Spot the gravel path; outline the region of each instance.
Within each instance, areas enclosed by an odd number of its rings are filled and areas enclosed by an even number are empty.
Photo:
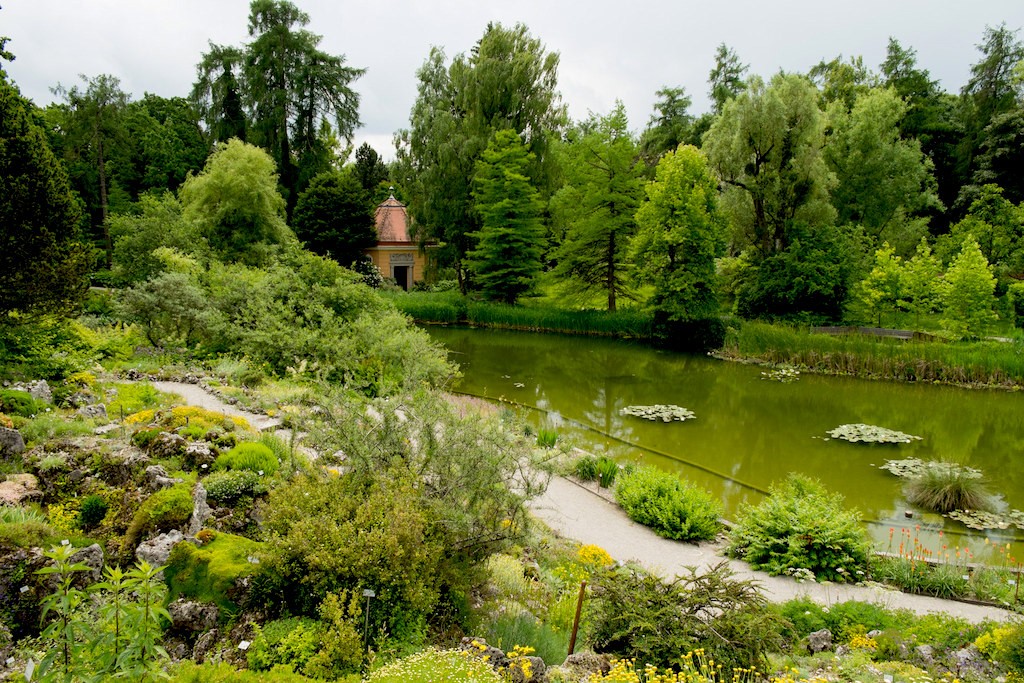
[[[694,545],[661,538],[645,527],[632,522],[620,508],[587,488],[567,479],[553,476],[545,493],[530,504],[533,513],[557,533],[584,544],[595,544],[603,548],[616,560],[633,560],[663,576],[674,576],[690,566],[699,568],[712,566],[724,560],[720,547],[713,544]],[[889,608],[907,608],[919,614],[942,612],[977,622],[987,619],[1003,621],[1009,618],[1011,612],[992,607],[909,594],[878,587],[800,582],[788,577],[772,577],[762,572],[753,571],[743,562],[727,560],[738,577],[757,579],[769,600],[780,602],[804,595],[821,604],[827,605],[848,600],[860,600],[879,604]],[[179,395],[188,404],[246,418],[258,430],[277,426],[280,420],[243,410],[228,404],[195,384],[155,381],[152,385],[160,391]]]
[[[657,536],[648,528],[631,521],[620,508],[587,488],[567,479],[555,477],[551,481],[545,493],[531,503],[533,513],[559,534],[585,544],[598,544],[617,560],[633,560],[663,576],[674,576],[690,566],[699,568],[712,566],[725,559],[717,545],[707,543],[698,545],[674,541]],[[763,572],[753,571],[743,561],[727,560],[739,578],[750,578],[758,581],[767,597],[772,601],[780,602],[805,595],[820,604],[828,605],[848,600],[857,600],[875,603],[891,608],[907,608],[919,614],[942,612],[977,622],[987,619],[1003,621],[1009,618],[1011,612],[992,607],[909,594],[880,587],[801,582],[788,577],[773,577]]]

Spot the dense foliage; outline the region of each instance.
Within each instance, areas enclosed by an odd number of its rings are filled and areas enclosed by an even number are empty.
[[[753,568],[765,570],[771,574],[788,574],[798,576],[805,572],[819,579],[840,582],[857,582],[866,572],[870,545],[856,510],[844,508],[842,496],[827,492],[820,483],[803,475],[791,474],[785,481],[772,487],[769,496],[757,506],[744,505],[739,514],[736,527],[730,532],[730,553],[747,561]]]
[[[677,540],[693,541],[713,539],[721,527],[719,518],[722,513],[721,503],[695,484],[681,480],[675,475],[651,466],[642,466],[616,476],[615,499],[630,518],[653,529],[658,535]]]

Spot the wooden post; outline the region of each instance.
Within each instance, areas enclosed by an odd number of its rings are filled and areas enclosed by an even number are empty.
[[[576,610],[572,630],[571,636],[568,648],[568,655],[573,655],[577,637],[577,636],[583,601],[584,599],[587,582],[585,580],[581,581]]]

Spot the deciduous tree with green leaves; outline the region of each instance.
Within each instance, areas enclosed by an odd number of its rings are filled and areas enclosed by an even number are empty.
[[[890,311],[895,313],[904,298],[904,267],[902,260],[886,242],[875,253],[873,266],[867,275],[854,288],[853,294],[856,305],[867,315],[876,321],[877,325],[881,326],[883,312]]]
[[[797,221],[810,228],[833,224],[835,217],[829,194],[835,180],[822,155],[824,143],[824,118],[818,107],[818,91],[805,77],[779,73],[767,84],[757,76],[749,79],[746,90],[725,104],[722,114],[705,136],[703,148],[711,167],[725,185],[723,207],[730,216],[735,233],[732,237],[732,249],[739,251],[749,246],[762,258],[788,249],[791,239],[789,227]]]
[[[672,321],[691,321],[715,317],[718,312],[715,278],[715,258],[725,251],[726,219],[718,207],[718,188],[704,155],[693,146],[680,146],[677,150],[663,156],[657,167],[655,180],[646,186],[646,199],[635,214],[638,230],[631,245],[630,253],[639,281],[654,284],[652,306]]]
[[[994,310],[996,277],[974,238],[969,236],[964,239],[962,248],[948,269],[942,282],[941,297],[943,308],[942,324],[945,329],[960,337],[975,338],[982,336],[998,317]]]
[[[873,239],[889,241],[894,247],[909,250],[927,229],[923,221],[914,219],[930,210],[940,207],[931,175],[931,164],[923,154],[918,141],[900,139],[899,125],[907,106],[894,91],[887,89],[872,89],[858,96],[850,110],[841,99],[829,107],[828,116],[832,131],[824,150],[824,157],[838,180],[832,195],[839,225],[860,225]]]
[[[939,289],[939,276],[941,272],[941,262],[932,252],[931,248],[926,238],[922,238],[918,245],[914,256],[904,262],[903,267],[903,280],[902,289],[904,300],[902,305],[915,314],[915,323],[919,325],[921,315],[932,312],[938,303]]]
[[[187,179],[180,192],[185,219],[196,221],[201,234],[216,254],[224,260],[257,263],[265,262],[270,253],[286,243],[294,242],[294,235],[284,222],[285,203],[278,190],[274,162],[264,150],[236,139],[219,145],[210,156],[202,173]]]
[[[630,132],[624,106],[620,103],[606,116],[592,115],[559,150],[566,184],[552,199],[552,211],[565,227],[565,233],[553,256],[556,264],[551,273],[563,282],[567,293],[584,296],[598,292],[605,293],[608,310],[615,311],[620,295],[630,296],[627,254],[629,240],[636,231],[635,214],[643,194],[641,171],[636,140]]]
[[[529,166],[535,160],[515,130],[499,130],[477,163],[473,186],[474,207],[480,216],[481,228],[473,236],[477,246],[467,254],[467,265],[483,295],[489,299],[514,305],[521,295],[530,291],[542,269],[544,230],[540,217],[543,206],[538,192],[527,175]]]

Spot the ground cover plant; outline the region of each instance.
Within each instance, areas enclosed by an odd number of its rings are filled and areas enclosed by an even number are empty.
[[[651,466],[643,466],[618,474],[614,498],[631,519],[653,529],[658,535],[677,540],[696,541],[713,539],[721,528],[720,517],[722,513],[721,503],[706,491],[691,483],[681,480],[675,475]]]
[[[870,546],[856,510],[844,508],[842,496],[828,492],[820,483],[803,475],[792,474],[783,482],[772,486],[768,497],[756,506],[744,505],[739,512],[737,524],[729,534],[729,553],[746,561],[755,569],[762,569],[772,574],[795,574],[808,573],[815,578],[839,582],[857,582],[866,574]]]

